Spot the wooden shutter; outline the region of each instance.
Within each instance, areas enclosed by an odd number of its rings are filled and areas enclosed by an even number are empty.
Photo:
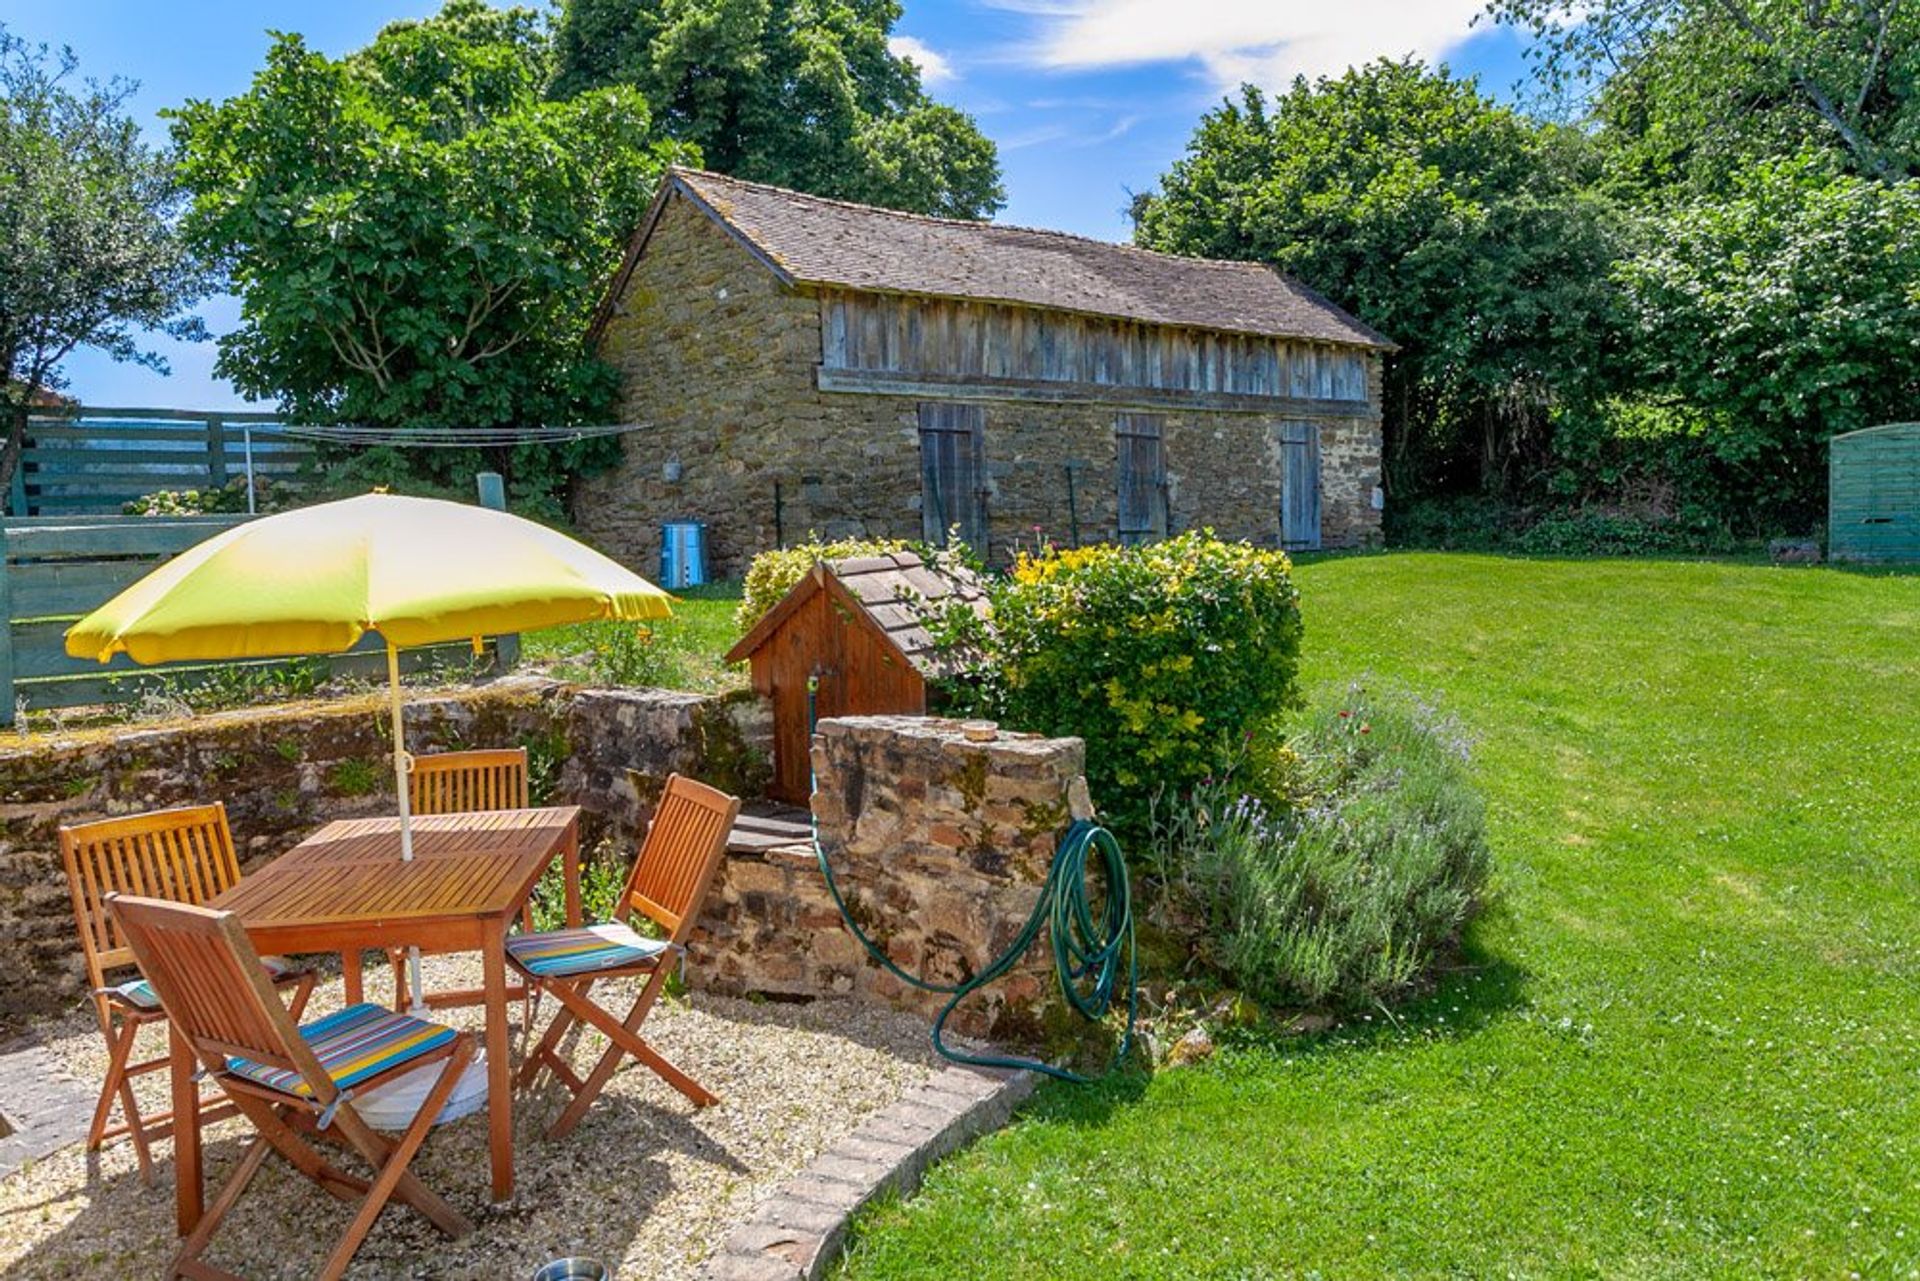
[[[1123,543],[1134,543],[1166,536],[1168,525],[1166,460],[1161,416],[1153,414],[1124,413],[1117,415],[1115,424],[1118,488],[1118,536]]]
[[[1319,428],[1315,423],[1287,422],[1278,426],[1282,466],[1281,491],[1281,538],[1284,549],[1317,550],[1321,545],[1321,469]]]
[[[971,549],[983,556],[988,552],[983,460],[984,406],[924,401],[918,407],[921,454],[923,536],[934,545],[944,545],[955,527]]]

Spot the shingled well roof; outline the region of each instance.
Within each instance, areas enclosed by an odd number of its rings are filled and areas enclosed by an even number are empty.
[[[1261,264],[1178,257],[1051,231],[921,216],[813,196],[700,171],[675,169],[625,262],[596,326],[603,324],[624,288],[666,197],[675,190],[686,196],[789,284],[998,302],[1121,318],[1151,324],[1390,348],[1390,341],[1312,290]]]

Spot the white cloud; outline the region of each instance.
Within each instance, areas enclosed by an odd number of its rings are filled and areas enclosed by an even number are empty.
[[[915,37],[903,35],[893,35],[888,38],[888,49],[894,55],[914,63],[919,69],[923,84],[932,87],[953,81],[958,78],[949,59]]]
[[[1283,86],[1297,75],[1334,74],[1381,56],[1400,57],[1410,53],[1429,60],[1438,59],[1473,34],[1472,19],[1486,7],[1483,0],[1179,0],[998,0],[999,6],[1030,14],[1037,24],[1036,38],[1024,52],[1026,60],[1047,68],[1073,70],[1194,60],[1223,88],[1250,81],[1271,87]]]

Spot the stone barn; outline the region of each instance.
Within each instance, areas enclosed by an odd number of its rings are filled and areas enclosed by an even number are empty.
[[[623,438],[623,463],[576,485],[575,517],[584,534],[633,565],[653,563],[665,520],[705,521],[712,573],[738,574],[756,552],[816,533],[943,540],[951,530],[996,562],[1044,537],[1060,544],[1148,539],[1199,526],[1264,545],[1303,549],[1365,545],[1381,527],[1380,373],[1389,341],[1311,290],[1262,265],[1175,257],[1048,231],[919,217],[676,168],[669,173],[592,326],[597,349],[621,374],[620,419],[643,427]]]

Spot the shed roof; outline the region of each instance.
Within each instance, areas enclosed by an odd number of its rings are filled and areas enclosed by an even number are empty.
[[[594,323],[596,332],[611,314],[669,195],[679,191],[788,284],[1005,303],[1119,318],[1150,324],[1388,348],[1392,342],[1308,287],[1262,264],[1182,257],[1051,231],[973,221],[939,219],[815,196],[701,171],[673,168]]]
[[[834,594],[862,611],[922,677],[938,677],[949,671],[952,656],[937,643],[930,626],[955,603],[984,617],[990,608],[983,583],[970,571],[958,565],[930,566],[914,553],[902,551],[885,555],[820,562],[727,653],[727,661],[741,661],[765,644],[801,603],[819,591],[839,589]]]

